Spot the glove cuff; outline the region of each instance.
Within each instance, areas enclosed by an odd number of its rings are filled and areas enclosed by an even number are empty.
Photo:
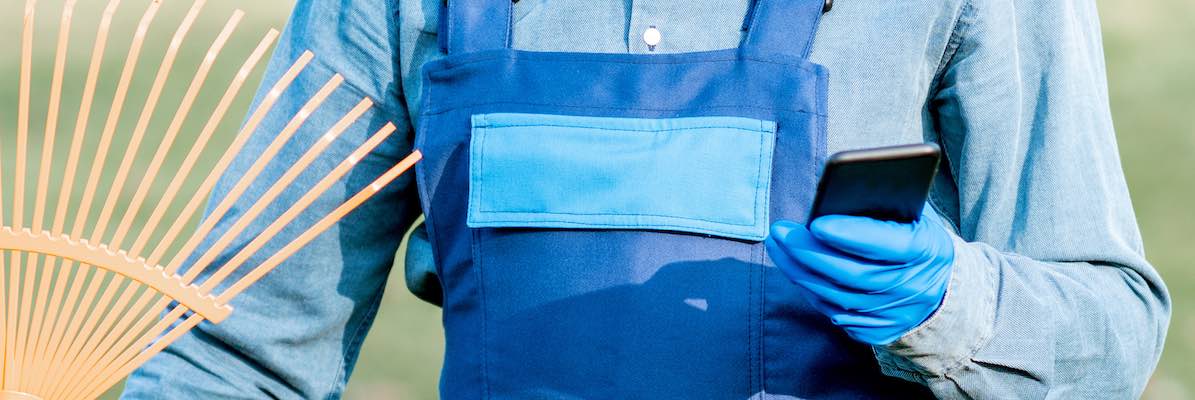
[[[944,299],[936,312],[920,325],[890,344],[873,348],[884,374],[920,383],[925,383],[924,376],[941,376],[970,359],[989,338],[993,330],[996,304],[996,268],[980,249],[951,233],[955,254],[951,277]]]

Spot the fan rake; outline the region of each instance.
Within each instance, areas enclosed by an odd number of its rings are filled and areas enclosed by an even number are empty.
[[[64,0],[54,55],[39,158],[34,166],[30,127],[36,0],[26,0],[22,33],[16,133],[0,132],[0,149],[15,154],[9,174],[0,173],[0,400],[95,398],[204,320],[218,324],[231,314],[230,301],[419,161],[420,153],[413,152],[311,226],[257,265],[248,261],[397,129],[388,123],[348,155],[275,220],[201,282],[195,281],[232,244],[345,130],[374,106],[370,99],[362,99],[298,159],[224,232],[213,236],[213,229],[305,122],[344,81],[336,74],[306,102],[219,202],[208,206],[206,216],[192,232],[188,223],[205,204],[208,194],[280,97],[315,57],[309,51],[298,58],[261,99],[227,146],[216,146],[219,125],[280,33],[270,29],[239,68],[198,132],[185,132],[185,124],[220,53],[244,17],[236,10],[208,49],[177,108],[171,112],[167,129],[152,134],[161,141],[148,157],[137,156],[147,135],[183,44],[206,0],[195,0],[170,41],[130,134],[118,129],[149,28],[163,1],[149,1],[132,37],[102,129],[88,129],[115,13],[121,0],[110,0],[100,17],[72,134],[59,133],[69,40],[77,0]],[[187,153],[177,168],[166,168],[171,148]],[[159,197],[150,198],[148,188],[157,183],[167,186]],[[56,151],[55,140],[70,141],[69,151]],[[118,131],[128,144],[114,147]],[[213,243],[210,248],[197,252],[201,243]],[[212,165],[203,164],[204,159],[219,159]],[[57,201],[47,199],[54,187]],[[192,177],[199,185],[186,185]]]

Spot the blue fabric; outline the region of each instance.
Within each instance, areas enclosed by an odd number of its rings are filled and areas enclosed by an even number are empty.
[[[471,0],[467,1],[444,1],[447,13],[454,17],[443,19],[445,48],[450,53],[464,53],[485,50],[507,48],[510,44],[511,29],[509,29],[511,16],[512,2],[507,0]]]
[[[628,212],[654,210],[690,218],[703,215],[759,223],[760,163],[771,162],[772,177],[766,187],[768,218],[803,219],[807,212],[824,158],[826,69],[802,58],[803,48],[776,54],[761,52],[760,43],[807,43],[813,31],[821,11],[802,2],[760,0],[774,4],[759,7],[800,19],[756,18],[741,49],[660,55],[554,53],[497,49],[455,53],[427,65],[415,145],[427,156],[416,168],[429,237],[444,293],[446,356],[440,391],[443,398],[746,398],[768,396],[838,398],[925,396],[926,388],[882,375],[869,347],[854,341],[801,300],[801,289],[768,264],[761,235],[703,234],[694,225],[682,230],[628,229],[634,226],[596,227],[593,219],[551,227],[537,226],[532,212],[513,222],[485,223],[488,211],[592,211],[611,206],[614,214],[599,221],[639,224]],[[451,40],[471,41],[495,30],[487,27]],[[696,129],[712,122],[721,122],[721,129]],[[594,182],[573,184],[580,177],[594,177]],[[774,136],[774,150],[760,147]],[[499,198],[488,198],[493,184]],[[471,17],[452,14],[452,22]],[[702,165],[722,159],[727,165]]]
[[[775,122],[729,117],[699,117],[664,119],[610,118],[526,114],[481,114],[472,116],[468,227],[513,227],[665,230],[708,234],[748,240],[763,240],[768,230],[768,202],[775,131]]]
[[[805,288],[814,307],[855,339],[874,345],[888,345],[918,326],[937,310],[945,297],[954,261],[954,245],[940,218],[928,208],[920,219],[909,224],[855,216],[831,215],[816,218],[808,227],[789,221],[779,221],[773,224],[767,245],[770,257],[791,280]]]
[[[892,344],[867,348],[844,336],[843,345],[821,344],[822,314],[794,305],[798,318],[766,320],[768,334],[816,338],[811,345],[786,348],[767,338],[769,375],[745,379],[768,380],[768,392],[818,394],[870,380],[874,363],[885,374],[922,384],[940,398],[1139,398],[1162,349],[1171,307],[1163,281],[1145,257],[1119,159],[1109,106],[1096,2],[1081,0],[980,0],[892,1],[841,1],[819,21],[808,60],[832,72],[824,105],[800,105],[811,97],[763,91],[780,74],[799,74],[803,67],[767,68],[759,64],[738,64],[745,71],[720,77],[689,66],[694,78],[651,73],[637,77],[585,65],[578,73],[613,72],[617,83],[633,79],[634,85],[577,91],[576,96],[639,97],[638,88],[661,88],[635,107],[644,115],[656,103],[693,115],[734,115],[717,110],[699,114],[700,98],[713,105],[741,104],[743,110],[770,106],[757,93],[780,96],[775,103],[826,113],[824,146],[828,152],[922,141],[938,141],[946,155],[932,194],[932,207],[945,219],[957,252],[946,298],[931,318]],[[401,238],[420,211],[415,185],[404,175],[384,197],[377,197],[232,302],[237,311],[221,325],[202,323],[129,378],[126,399],[338,398],[350,377]],[[298,0],[264,80],[261,96],[304,50],[318,55],[265,120],[225,181],[232,182],[333,72],[346,80],[264,173],[263,181],[278,175],[362,96],[377,100],[369,122],[350,126],[336,146],[355,147],[388,119],[400,129],[315,209],[324,211],[358,190],[411,148],[414,129],[423,120],[425,66],[446,56],[438,43],[449,37],[443,0]],[[623,1],[522,0],[512,5],[509,47],[527,52],[580,52],[631,55],[713,52],[722,56],[744,40],[750,0]],[[483,273],[453,268],[453,275],[437,277],[428,225],[419,225],[410,238],[406,260],[413,287],[423,294],[441,283]],[[780,289],[794,286],[766,263],[753,282],[767,275],[768,306],[804,300]],[[871,361],[862,368],[849,362],[784,377],[785,362],[797,368],[822,355]],[[619,254],[607,263],[588,261],[589,269],[563,270],[538,288],[618,267]],[[521,71],[520,80],[578,90],[570,82],[512,67],[497,72]],[[477,79],[461,97],[488,96],[490,75],[457,74],[456,79]],[[280,196],[279,205],[293,203],[319,174],[309,174]],[[795,163],[773,171],[773,181],[806,180]],[[558,265],[527,257],[521,271],[550,271]],[[246,231],[258,233],[283,210],[273,207]],[[641,36],[652,25],[662,33],[662,41],[650,49]],[[796,147],[781,119],[777,149]],[[567,106],[584,106],[563,92],[551,100]],[[301,214],[296,227],[313,224],[323,213]],[[740,251],[708,252],[708,260],[742,256]],[[738,86],[752,94],[741,100],[727,100]],[[687,310],[698,310],[700,296],[685,297]],[[456,344],[481,337],[455,331]],[[675,102],[661,90],[684,87]],[[244,210],[256,200],[250,194],[233,209]],[[780,50],[799,54],[800,38]],[[704,303],[710,311],[729,304],[715,299]],[[536,369],[503,364],[509,374]],[[467,116],[462,116],[452,130],[468,130]],[[657,281],[684,280],[674,274],[660,274]],[[408,340],[403,326],[392,340]],[[222,198],[230,185],[223,185],[213,195]],[[750,288],[753,298],[761,297],[759,284]],[[448,383],[469,385],[463,381],[457,373]],[[891,392],[919,396],[896,386]],[[543,113],[578,114],[553,108]],[[544,246],[553,253],[569,246]],[[281,239],[262,251],[276,251]],[[521,101],[513,96],[490,101]]]

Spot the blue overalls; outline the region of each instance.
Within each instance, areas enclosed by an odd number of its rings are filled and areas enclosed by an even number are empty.
[[[823,0],[757,0],[743,27],[748,31],[739,49],[695,53],[647,55],[525,52],[510,49],[511,0],[451,0],[442,19],[448,57],[427,64],[416,144],[426,158],[417,168],[418,185],[442,288],[446,355],[440,391],[445,399],[689,399],[930,397],[924,387],[881,374],[871,349],[848,338],[808,305],[799,290],[771,265],[761,242],[775,219],[805,221],[825,155],[827,70],[807,60],[823,6]]]

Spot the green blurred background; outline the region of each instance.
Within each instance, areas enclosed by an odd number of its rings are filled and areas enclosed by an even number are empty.
[[[1122,158],[1150,259],[1163,274],[1175,299],[1175,309],[1165,354],[1146,394],[1147,399],[1195,399],[1195,351],[1195,276],[1188,267],[1195,229],[1195,105],[1195,0],[1116,1],[1100,0],[1112,103]],[[345,397],[349,399],[435,399],[442,344],[438,309],[420,302],[406,292],[399,273],[393,276],[374,328],[368,337]],[[226,50],[227,59],[214,74],[212,88],[224,85],[243,59],[269,27],[283,27],[292,1],[254,1],[210,0],[179,61],[179,76],[187,77],[235,7],[247,11],[244,23]],[[23,0],[7,0],[0,13],[0,54],[6,55],[0,61],[0,135],[9,147],[15,130],[19,37]],[[173,28],[190,6],[190,1],[166,0],[140,63],[142,73],[133,86],[144,91]],[[83,0],[77,12],[70,73],[81,76],[91,47],[91,38],[103,1]],[[61,0],[43,0],[38,14],[37,63],[44,68],[34,75],[37,82],[47,82]],[[126,0],[119,14],[108,54],[110,60],[122,61],[132,29],[147,0]],[[75,109],[82,82],[68,81],[65,110]],[[216,89],[200,98],[198,109],[209,109],[219,94]],[[220,128],[225,138],[233,133],[240,118],[239,112]],[[186,78],[167,87],[167,97],[185,91]],[[191,118],[184,132],[198,131],[203,118]],[[111,76],[118,72],[119,62],[110,62],[104,71]],[[44,84],[33,100],[44,108]],[[243,96],[233,110],[245,110],[249,96]],[[138,100],[131,100],[126,116],[139,109]],[[111,93],[112,81],[101,83],[101,93]],[[40,121],[33,121],[34,142],[39,138]],[[93,117],[93,122],[102,121],[102,112]]]

